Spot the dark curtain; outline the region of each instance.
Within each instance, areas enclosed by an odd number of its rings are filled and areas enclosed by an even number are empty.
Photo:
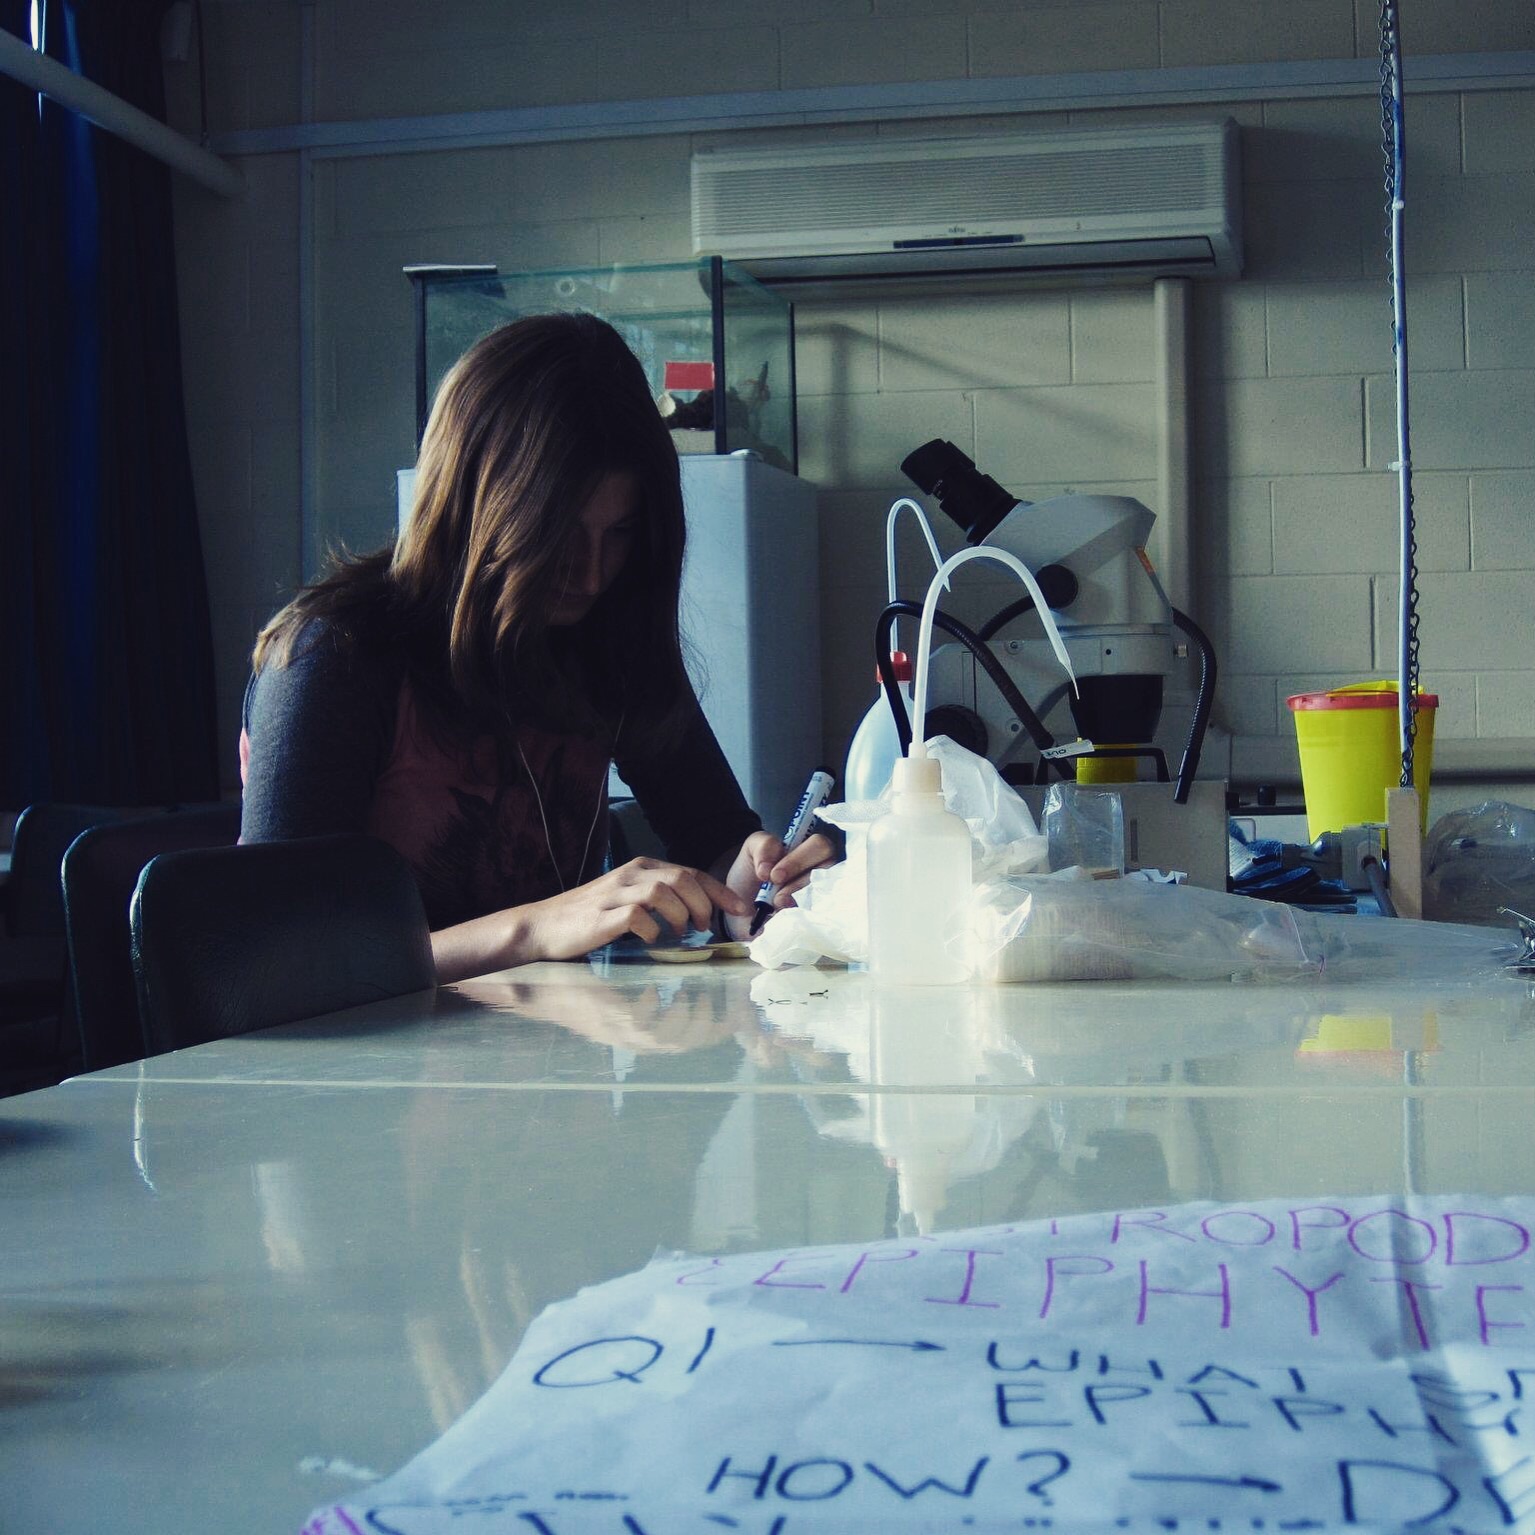
[[[48,179],[42,163],[36,94],[0,75],[0,559],[0,687],[4,688],[0,735],[0,807],[19,808],[48,780],[42,682],[38,672],[37,552],[34,531],[46,494],[45,465],[54,458],[45,439],[49,413],[39,393],[49,363],[36,284],[51,269],[56,240],[42,192]],[[26,40],[29,28],[29,0],[0,0],[0,28]]]
[[[0,360],[7,409],[0,430],[0,548],[5,632],[3,745],[0,750],[0,806],[16,808],[39,799],[142,805],[213,799],[218,791],[211,634],[183,408],[169,174],[159,163],[65,110],[1,80],[0,195],[22,213],[0,238],[6,334]],[[47,47],[49,54],[152,116],[165,116],[158,32],[165,0],[49,0]],[[0,0],[0,25],[26,37],[28,0]]]

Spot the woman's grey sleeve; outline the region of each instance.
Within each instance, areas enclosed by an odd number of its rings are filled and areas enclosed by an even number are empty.
[[[242,841],[254,842],[366,831],[377,782],[391,751],[399,682],[354,655],[334,635],[302,636],[289,665],[267,664],[246,688],[243,724],[249,743],[242,813]]]
[[[637,761],[620,753],[616,765],[673,862],[706,870],[724,853],[733,852],[750,833],[761,828],[761,820],[749,807],[700,706],[695,705],[690,720],[668,749]]]

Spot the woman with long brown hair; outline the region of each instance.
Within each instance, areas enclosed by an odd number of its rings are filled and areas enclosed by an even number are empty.
[[[422,441],[411,519],[392,548],[341,562],[272,618],[257,640],[241,735],[245,842],[363,831],[395,844],[416,870],[442,982],[538,959],[574,957],[630,932],[646,941],[723,922],[743,932],[757,884],[771,877],[784,904],[832,848],[815,836],[789,856],[749,809],[703,716],[684,669],[677,614],[685,530],[677,457],[640,365],[613,327],[588,314],[550,314],[514,321],[475,344],[443,379]],[[608,764],[615,762],[667,850],[668,860],[638,858],[604,874]]]

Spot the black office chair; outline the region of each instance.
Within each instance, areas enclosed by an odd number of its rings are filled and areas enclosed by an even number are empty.
[[[414,875],[399,852],[379,840],[361,836],[340,836],[166,853],[150,861],[139,880],[131,906],[132,954],[146,1044],[152,1053],[180,1048],[436,986],[429,929]]]
[[[98,806],[40,803],[25,808],[15,826],[10,873],[0,891],[0,1042],[0,1096],[54,1084],[79,1067],[78,1047],[65,1010],[66,942],[60,867],[67,847],[88,827],[123,816],[124,810]]]
[[[62,861],[63,902],[69,961],[69,982],[65,1003],[66,1020],[77,1030],[84,1070],[91,1071],[139,1059],[148,1053],[140,1019],[130,948],[129,907],[141,872],[152,858],[171,851],[234,845],[240,831],[240,805],[235,801],[91,827],[71,843]]]

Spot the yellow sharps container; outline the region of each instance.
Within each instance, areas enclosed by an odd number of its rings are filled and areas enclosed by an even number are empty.
[[[1324,692],[1294,695],[1286,699],[1296,726],[1309,836],[1313,837],[1351,825],[1385,821],[1385,792],[1399,785],[1401,773],[1397,683],[1383,680],[1354,684]],[[1414,753],[1414,782],[1421,800],[1421,830],[1426,833],[1435,716],[1438,696],[1419,692]]]

